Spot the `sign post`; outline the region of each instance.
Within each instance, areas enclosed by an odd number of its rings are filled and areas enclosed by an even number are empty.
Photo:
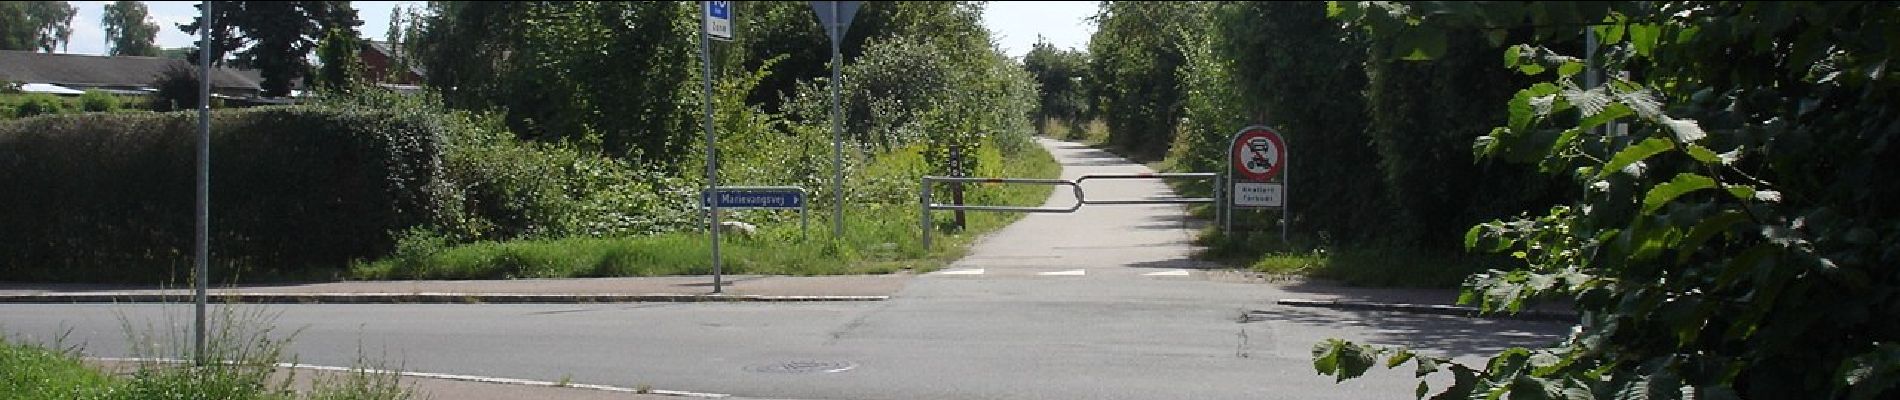
[[[210,33],[212,21],[212,1],[202,1],[200,32],[199,117],[199,134],[197,146],[195,223],[194,228],[194,289],[195,317],[193,350],[195,365],[203,366],[209,363],[206,351],[208,289],[209,227],[209,160],[210,154],[209,97],[211,76],[210,71],[211,50]]]
[[[1278,208],[1282,211],[1281,234],[1283,241],[1290,240],[1287,235],[1290,215],[1287,200],[1287,185],[1290,175],[1287,171],[1288,153],[1286,142],[1278,133],[1266,127],[1257,125],[1244,128],[1233,136],[1228,154],[1227,176],[1234,177],[1231,198],[1223,199],[1230,209],[1222,215],[1222,232],[1232,232],[1232,208]]]
[[[812,6],[830,40],[832,55],[831,65],[832,73],[830,84],[832,91],[832,130],[834,142],[834,177],[832,186],[834,197],[833,238],[842,237],[844,215],[843,210],[844,198],[842,188],[842,161],[841,106],[839,98],[839,92],[841,76],[841,43],[848,28],[862,1],[810,1]]]
[[[712,88],[713,60],[710,55],[710,42],[717,30],[718,39],[730,41],[732,36],[731,15],[731,1],[703,1],[702,12],[701,48],[704,97],[706,156],[706,174],[708,191],[718,188],[716,137],[714,131]],[[722,293],[722,279],[719,232],[720,228],[720,210],[718,202],[711,202],[708,212],[711,260],[713,275],[713,294]]]

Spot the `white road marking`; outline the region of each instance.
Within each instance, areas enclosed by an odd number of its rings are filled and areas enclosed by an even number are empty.
[[[381,375],[392,374],[403,377],[447,380],[510,385],[584,389],[609,392],[662,395],[697,398],[726,398],[732,396],[727,394],[617,387],[605,385],[554,382],[468,375],[373,369],[312,365],[287,363],[277,363],[272,366],[280,368],[297,368],[321,371]],[[101,358],[92,359],[110,362],[183,364],[190,363],[186,360],[159,358]],[[224,364],[236,364],[224,360]]]
[[[1086,269],[1077,269],[1075,270],[1041,272],[1036,274],[1040,276],[1082,276],[1086,275]]]
[[[1191,275],[1188,270],[1180,269],[1175,270],[1146,273],[1142,276],[1169,277],[1183,277]]]
[[[968,269],[960,269],[944,270],[937,273],[943,275],[981,275],[985,273],[985,270],[980,268],[970,268]]]

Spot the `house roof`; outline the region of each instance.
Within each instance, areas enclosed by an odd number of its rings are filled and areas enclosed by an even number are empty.
[[[365,42],[369,48],[386,56],[393,58],[400,58],[404,56],[400,48],[392,45],[391,42],[367,40]],[[420,77],[427,77],[426,71],[421,65],[413,65],[409,68],[410,72]],[[410,63],[414,64],[420,63]]]
[[[194,69],[195,65],[183,60],[149,57],[41,53],[28,51],[0,50],[0,80],[9,81],[91,87],[106,86],[135,87],[149,86],[168,69],[175,66]],[[226,68],[216,68],[212,74],[212,84],[214,88],[260,90],[258,72]]]

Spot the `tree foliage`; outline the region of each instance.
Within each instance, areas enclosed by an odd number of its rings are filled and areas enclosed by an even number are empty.
[[[1573,336],[1549,349],[1503,351],[1480,369],[1438,358],[1332,340],[1315,347],[1315,368],[1343,379],[1358,375],[1384,354],[1390,367],[1413,361],[1421,375],[1450,369],[1455,381],[1440,398],[1892,398],[1900,381],[1900,297],[1900,212],[1892,207],[1900,165],[1893,142],[1900,133],[1895,121],[1896,75],[1885,65],[1895,56],[1900,7],[1882,2],[1776,3],[1713,2],[1487,3],[1335,3],[1334,14],[1376,36],[1438,37],[1476,31],[1502,45],[1514,29],[1528,33],[1527,43],[1505,51],[1503,65],[1541,80],[1521,89],[1505,105],[1510,118],[1473,144],[1481,156],[1532,163],[1588,189],[1570,203],[1532,216],[1474,226],[1464,238],[1467,248],[1511,253],[1524,267],[1473,276],[1462,299],[1491,310],[1510,311],[1539,296],[1571,296],[1584,316]],[[1444,46],[1429,39],[1393,46],[1390,54],[1432,57]],[[1567,50],[1587,28],[1604,43],[1584,58]],[[1588,86],[1583,78],[1590,63],[1615,71],[1602,85]]]
[[[1322,2],[1223,2],[1214,12],[1216,53],[1230,56],[1235,67],[1232,82],[1239,94],[1233,101],[1242,104],[1249,123],[1266,123],[1276,129],[1298,152],[1294,159],[1299,181],[1323,184],[1296,184],[1298,194],[1290,197],[1295,229],[1342,242],[1369,241],[1388,237],[1395,217],[1387,187],[1383,184],[1382,159],[1367,132],[1366,75],[1367,39],[1327,19]],[[1207,140],[1213,148],[1198,152],[1203,159],[1191,165],[1203,171],[1220,171],[1228,139],[1240,127],[1230,126],[1194,135],[1215,135]]]
[[[67,1],[9,1],[0,3],[0,50],[32,50],[51,52],[66,45],[72,33],[71,20],[76,14],[76,10]]]
[[[258,70],[263,78],[261,85],[265,96],[279,97],[288,95],[295,80],[311,76],[311,66],[307,58],[327,32],[334,30],[346,30],[351,37],[357,37],[356,28],[362,24],[349,1],[293,1],[271,2],[243,1],[216,1],[212,3],[211,46],[213,63],[224,64],[227,54],[236,55],[235,62]],[[197,16],[189,23],[177,26],[185,33],[198,35],[203,16]],[[194,52],[189,56],[195,59],[199,56]]]
[[[364,45],[361,40],[349,31],[338,29],[329,31],[320,41],[316,50],[320,66],[313,80],[315,88],[335,92],[348,91],[363,78],[363,65],[358,53]]]
[[[1137,156],[1153,157],[1163,155],[1176,134],[1175,127],[1184,115],[1185,98],[1180,67],[1187,62],[1188,47],[1204,31],[1201,25],[1208,7],[1204,2],[1111,2],[1104,2],[1095,18],[1098,28],[1090,40],[1089,52],[1093,58],[1092,73],[1097,79],[1095,88],[1100,104],[1100,114],[1108,125],[1110,144],[1132,151]]]
[[[1089,55],[1084,51],[1073,49],[1059,49],[1039,36],[1037,41],[1025,55],[1023,59],[1024,68],[1034,77],[1040,91],[1039,102],[1041,106],[1035,115],[1038,130],[1045,128],[1041,121],[1056,120],[1071,126],[1079,125],[1087,117],[1091,116],[1087,87],[1092,83],[1088,81]]]
[[[433,2],[417,39],[416,53],[431,86],[441,89],[453,107],[502,110],[511,129],[522,138],[587,144],[606,154],[670,165],[696,135],[698,116],[698,64],[696,6],[688,3],[658,2],[569,2],[542,4],[515,2]]]
[[[105,32],[109,55],[126,56],[141,56],[152,57],[158,55],[159,50],[155,43],[159,27],[151,20],[147,7],[140,1],[116,1],[104,6],[101,24]]]

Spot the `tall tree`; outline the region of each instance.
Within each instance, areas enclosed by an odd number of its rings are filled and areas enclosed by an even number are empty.
[[[1035,116],[1038,123],[1037,129],[1045,129],[1044,123],[1053,118],[1066,124],[1075,125],[1088,111],[1085,81],[1088,70],[1088,54],[1074,49],[1058,49],[1039,35],[1038,40],[1023,58],[1023,66],[1035,77],[1040,89],[1040,109]]]
[[[362,44],[360,40],[346,30],[338,29],[329,31],[324,37],[316,50],[321,65],[313,79],[315,88],[336,92],[347,92],[355,82],[363,78],[362,65],[358,55]]]
[[[1162,155],[1173,140],[1177,122],[1184,114],[1184,96],[1181,68],[1187,61],[1185,48],[1202,32],[1208,5],[1200,2],[1160,2],[1111,1],[1103,3],[1095,19],[1099,28],[1090,39],[1091,71],[1099,83],[1093,87],[1099,92],[1100,110],[1108,126],[1110,143],[1133,152],[1137,157],[1154,157]]]
[[[0,50],[34,50],[51,52],[66,45],[72,33],[70,22],[77,11],[65,1],[26,1],[20,2],[8,1],[0,3]]]
[[[227,53],[235,55],[235,62],[258,69],[264,78],[263,87],[265,96],[283,96],[288,94],[295,79],[308,76],[311,69],[308,57],[324,34],[332,30],[345,30],[350,37],[357,37],[356,28],[362,24],[349,1],[302,1],[280,2],[218,1],[212,3],[214,14],[211,27],[213,59],[223,64]],[[178,26],[184,32],[197,33],[202,22],[200,18]]]
[[[104,6],[101,23],[106,35],[108,54],[124,56],[157,56],[160,50],[154,43],[159,26],[151,21],[147,7],[140,1],[117,1]]]

